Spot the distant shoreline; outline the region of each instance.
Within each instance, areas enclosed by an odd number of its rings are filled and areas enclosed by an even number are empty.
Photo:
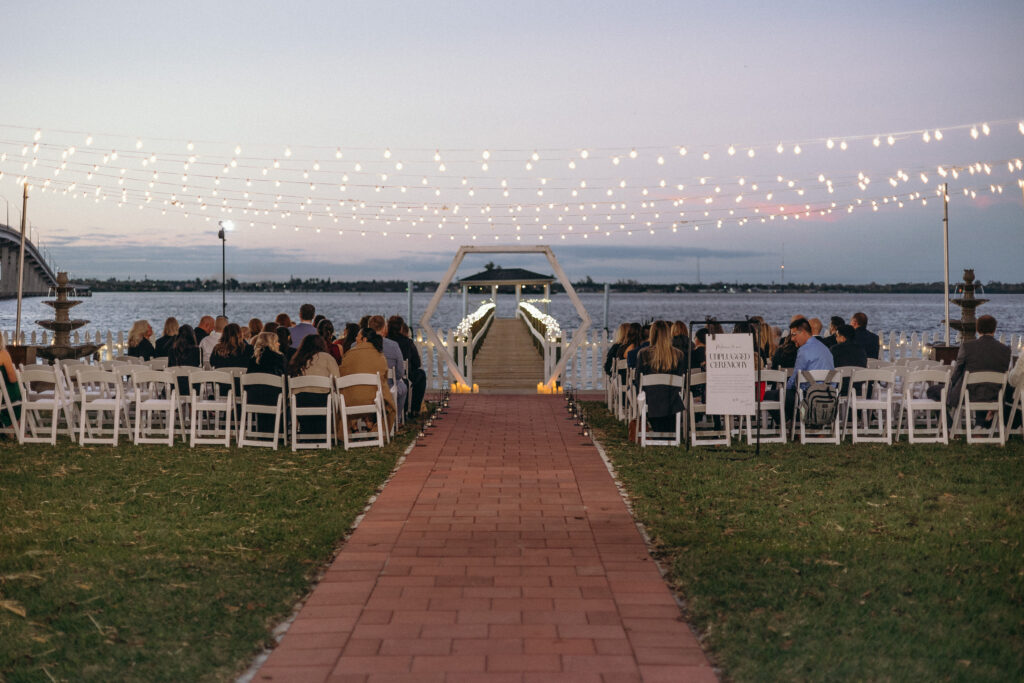
[[[611,293],[694,293],[831,294],[838,293],[905,294],[942,294],[944,290],[943,282],[918,283],[862,284],[795,283],[785,285],[758,283],[646,283],[622,280],[608,283]],[[245,282],[228,279],[226,288],[230,292],[268,293],[341,292],[355,293],[408,292],[408,281],[402,280],[338,281],[318,279],[279,281]],[[94,292],[153,292],[158,293],[221,292],[221,280],[197,280],[154,280],[80,279],[74,283],[79,287]],[[1024,283],[989,282],[983,284],[985,294],[1024,294]],[[606,284],[589,279],[572,284],[577,292],[602,293]],[[435,292],[438,281],[412,281],[414,292]],[[524,286],[523,293],[529,295],[541,293],[541,289]],[[565,290],[556,282],[551,288],[554,294]],[[501,287],[499,293],[512,293],[512,287]],[[455,292],[460,291],[457,285],[450,285],[449,290]],[[951,293],[955,289],[957,282],[950,282]],[[484,288],[470,290],[483,292]]]

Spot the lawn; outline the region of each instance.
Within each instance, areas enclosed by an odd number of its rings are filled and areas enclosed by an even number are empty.
[[[637,517],[644,525],[706,646],[729,680],[746,681],[846,680],[930,681],[934,680],[1017,681],[1024,679],[1024,448],[1018,436],[1006,447],[953,445],[763,446],[760,458],[744,446],[731,449],[638,448],[626,441],[626,430],[598,404],[587,405],[596,432],[628,491]]]
[[[4,444],[0,452],[0,661],[0,681],[231,681],[270,638],[270,628],[289,614],[373,494],[381,486],[416,431],[409,428],[385,449],[306,451],[175,446],[80,447],[64,441],[57,446]]]

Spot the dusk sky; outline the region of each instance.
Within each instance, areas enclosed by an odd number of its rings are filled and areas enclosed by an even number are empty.
[[[0,220],[18,224],[22,176],[30,182],[29,217],[38,241],[72,277],[221,277],[217,221],[231,219],[237,228],[227,236],[228,274],[246,280],[317,276],[338,279],[438,279],[459,245],[550,244],[571,278],[685,283],[700,280],[776,282],[784,259],[786,282],[934,281],[942,279],[942,202],[937,188],[950,183],[950,275],[973,266],[982,280],[1024,281],[1024,202],[1020,185],[1024,152],[1024,2],[596,2],[575,2],[24,3],[6,8],[0,128]],[[545,269],[545,261],[494,256],[496,263]]]

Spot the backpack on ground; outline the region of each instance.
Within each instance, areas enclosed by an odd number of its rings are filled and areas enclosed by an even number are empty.
[[[828,373],[824,380],[816,380],[806,371],[801,372],[804,381],[810,385],[804,391],[804,397],[800,407],[801,418],[806,428],[821,429],[831,428],[835,421],[838,412],[839,394],[837,387],[833,386],[836,377],[839,373],[834,370]]]

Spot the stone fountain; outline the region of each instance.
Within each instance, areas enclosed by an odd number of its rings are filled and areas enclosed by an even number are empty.
[[[70,333],[87,324],[89,320],[69,319],[69,310],[82,302],[78,300],[69,300],[68,295],[71,289],[68,285],[68,273],[59,271],[57,278],[56,299],[42,301],[55,310],[55,318],[51,320],[40,320],[36,321],[40,326],[53,332],[53,345],[36,346],[36,354],[40,357],[45,358],[51,363],[55,360],[77,359],[95,353],[101,345],[92,344],[70,345]]]
[[[982,285],[975,282],[975,274],[973,269],[964,269],[963,283],[957,285],[955,298],[951,298],[950,302],[955,304],[962,309],[962,318],[958,320],[949,320],[949,326],[960,331],[961,342],[968,340],[976,339],[977,323],[974,309],[990,300],[975,298],[976,293],[985,294]]]

